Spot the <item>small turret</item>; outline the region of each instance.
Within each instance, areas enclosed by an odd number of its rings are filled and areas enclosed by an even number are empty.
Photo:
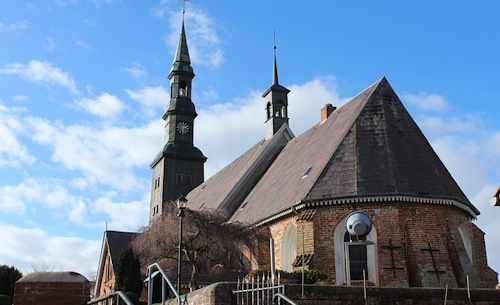
[[[274,44],[273,78],[273,84],[262,96],[266,102],[266,140],[272,137],[280,128],[284,123],[289,124],[288,111],[288,98],[287,96],[290,90],[280,85],[278,79],[276,52],[276,44]]]

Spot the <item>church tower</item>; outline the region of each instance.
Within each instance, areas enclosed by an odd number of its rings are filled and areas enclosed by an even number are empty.
[[[278,81],[277,63],[276,54],[276,45],[274,45],[273,79],[273,84],[262,96],[266,102],[266,140],[271,138],[279,129],[284,123],[288,124],[289,120],[288,115],[288,94],[290,90],[280,85]]]
[[[207,159],[198,148],[194,147],[194,120],[197,115],[194,104],[191,99],[192,81],[195,75],[190,64],[190,60],[183,19],[181,32],[172,67],[168,76],[170,83],[170,100],[162,118],[165,120],[165,127],[164,146],[151,165],[153,172],[150,213],[150,221],[162,213],[163,205],[185,195],[204,181],[204,164]]]

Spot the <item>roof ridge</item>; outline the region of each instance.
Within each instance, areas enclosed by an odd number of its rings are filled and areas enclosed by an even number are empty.
[[[279,136],[283,136],[286,137],[285,132],[288,132],[288,135],[292,137],[289,141],[295,137],[293,133],[287,123],[284,123],[279,129],[272,137],[269,141],[270,141],[256,159],[250,166],[247,170],[241,177],[234,185],[227,195],[222,201],[220,207],[225,207],[228,205],[228,201],[231,201],[237,192],[245,185],[244,181],[246,181],[256,169],[256,164],[261,164],[264,158],[270,153],[272,148],[278,143]],[[234,211],[232,215],[228,215],[230,218],[244,201],[246,199],[246,195],[242,201]]]

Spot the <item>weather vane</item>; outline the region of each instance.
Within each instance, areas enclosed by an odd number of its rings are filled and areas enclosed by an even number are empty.
[[[274,47],[273,47],[275,51],[273,52],[276,52],[276,42],[275,33],[275,29],[273,32],[273,43]]]
[[[190,0],[183,0],[183,10],[182,8],[183,19],[184,21],[185,9],[185,3],[189,1]]]

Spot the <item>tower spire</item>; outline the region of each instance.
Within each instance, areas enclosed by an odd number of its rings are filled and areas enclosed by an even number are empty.
[[[170,98],[163,117],[165,124],[164,146],[151,165],[153,169],[153,175],[150,212],[150,221],[162,214],[163,206],[181,196],[185,196],[194,188],[201,184],[204,180],[204,164],[207,159],[199,149],[194,146],[194,121],[197,116],[195,105],[191,99],[192,81],[195,76],[190,60],[183,17],[181,31],[172,66],[168,76],[170,83]]]

